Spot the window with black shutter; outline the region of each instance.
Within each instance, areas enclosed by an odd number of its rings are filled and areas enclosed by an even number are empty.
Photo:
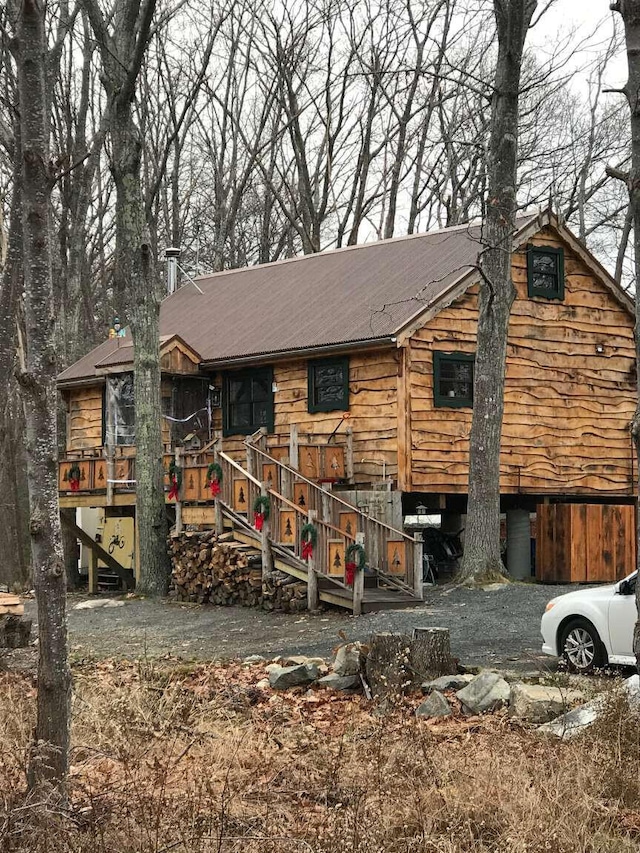
[[[333,411],[345,411],[349,409],[349,363],[348,358],[335,358],[311,361],[308,364],[308,409],[309,413]]]
[[[474,355],[462,353],[446,353],[435,351],[434,355],[434,402],[436,407],[473,407]]]
[[[273,376],[272,367],[267,367],[235,373],[230,373],[225,376],[223,410],[225,435],[240,434],[251,434],[261,427],[266,427],[269,432],[273,432],[274,422]]]
[[[549,299],[564,299],[564,254],[562,248],[529,245],[527,253],[528,297],[541,297]]]

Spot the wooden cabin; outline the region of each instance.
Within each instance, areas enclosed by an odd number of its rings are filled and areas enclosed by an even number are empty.
[[[187,282],[163,301],[161,312],[163,428],[167,466],[177,448],[196,471],[181,486],[182,519],[210,519],[211,506],[204,472],[213,453],[223,453],[245,473],[282,488],[281,466],[295,504],[295,483],[310,483],[350,506],[402,534],[402,518],[421,508],[440,512],[450,529],[461,525],[465,514],[476,336],[480,226],[466,225],[203,276]],[[517,291],[510,322],[501,463],[502,504],[509,524],[521,530],[539,506],[565,502],[622,505],[634,503],[634,453],[629,429],[636,397],[633,303],[581,242],[550,213],[520,217],[514,239],[513,278]],[[107,340],[61,374],[58,383],[67,405],[67,452],[60,466],[61,506],[135,506],[135,421],[132,394],[133,343],[126,337]],[[614,558],[616,576],[633,565],[633,535],[627,549]],[[82,479],[76,492],[69,489],[68,470],[79,459]],[[247,462],[247,446],[256,442],[261,457]],[[518,560],[528,562],[521,547]]]

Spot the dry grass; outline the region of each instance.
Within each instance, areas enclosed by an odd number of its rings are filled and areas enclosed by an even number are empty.
[[[263,669],[212,665],[189,667],[164,662],[163,668],[107,662],[75,670],[74,737],[68,811],[54,811],[43,802],[29,802],[24,793],[24,763],[34,711],[34,686],[21,675],[0,675],[0,849],[5,853],[108,853],[231,853],[285,853],[303,851],[318,853],[486,853],[629,853],[640,848],[640,754],[637,722],[624,707],[613,708],[598,731],[568,743],[545,740],[501,715],[470,719],[458,718],[439,724],[416,723],[408,708],[387,717],[376,717],[364,699],[322,695],[276,694],[255,688]]]

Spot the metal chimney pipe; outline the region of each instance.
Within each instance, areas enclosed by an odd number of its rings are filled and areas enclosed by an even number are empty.
[[[165,251],[165,256],[167,271],[167,291],[168,295],[174,294],[177,289],[177,275],[178,259],[180,255],[180,248],[171,247],[167,247]]]

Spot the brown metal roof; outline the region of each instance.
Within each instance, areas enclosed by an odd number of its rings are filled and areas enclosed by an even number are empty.
[[[186,281],[176,293],[164,299],[161,308],[161,335],[177,334],[201,355],[203,362],[222,362],[255,356],[389,339],[420,310],[433,306],[454,282],[468,274],[478,260],[480,226],[464,225],[429,233],[375,242],[199,277],[196,284]],[[61,374],[60,383],[96,376],[96,369],[132,362],[131,338],[106,341]],[[535,214],[518,220],[519,230],[534,221]]]

